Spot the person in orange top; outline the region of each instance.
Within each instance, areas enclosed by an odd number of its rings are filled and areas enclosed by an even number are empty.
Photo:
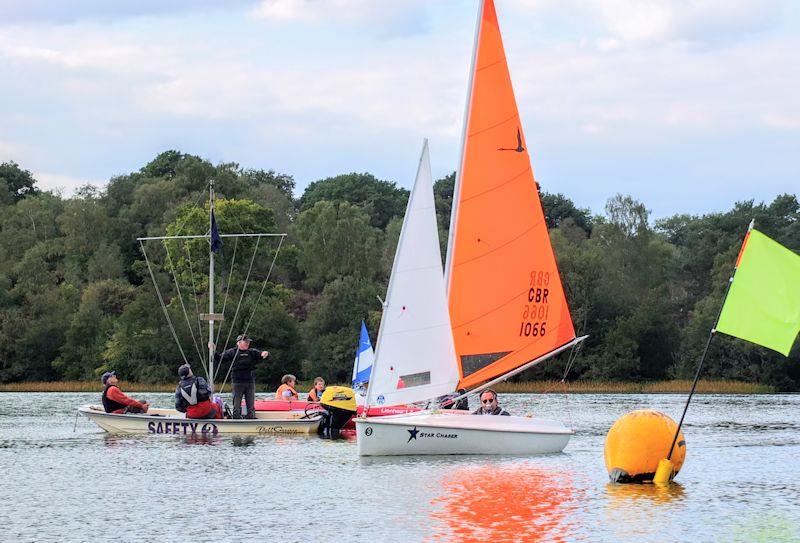
[[[325,389],[325,382],[322,377],[318,377],[314,379],[314,384],[313,388],[309,391],[308,396],[308,401],[313,402],[320,402],[323,393]]]
[[[276,393],[276,400],[296,401],[299,400],[299,396],[295,389],[296,383],[296,376],[289,374],[282,376],[281,384]]]
[[[127,413],[146,413],[149,408],[149,403],[138,401],[125,395],[118,386],[118,379],[114,370],[103,374],[101,378],[101,382],[105,387],[102,394],[102,403],[105,410],[108,413],[122,414]]]

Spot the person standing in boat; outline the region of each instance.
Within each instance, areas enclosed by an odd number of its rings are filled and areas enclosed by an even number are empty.
[[[187,418],[194,419],[223,419],[219,405],[211,401],[213,394],[205,378],[194,376],[189,364],[184,364],[178,368],[178,374],[181,380],[176,389],[175,396],[175,406],[178,411],[185,413]]]
[[[309,391],[308,396],[308,401],[313,402],[320,402],[325,389],[325,380],[321,377],[316,377],[314,380],[314,384],[313,388]]]
[[[104,386],[102,397],[102,403],[106,413],[124,414],[127,413],[146,413],[150,405],[146,402],[141,402],[129,397],[121,391],[118,385],[118,379],[114,370],[103,374],[100,380]]]
[[[299,396],[295,389],[296,385],[296,376],[289,374],[287,374],[282,377],[282,383],[276,392],[276,400],[297,401],[299,400]]]
[[[237,337],[236,347],[227,350],[220,354],[215,354],[215,361],[232,363],[231,372],[231,377],[233,397],[233,419],[241,419],[241,401],[244,396],[247,410],[246,418],[255,420],[255,381],[254,370],[259,359],[266,359],[269,355],[269,351],[250,348],[251,339],[246,335],[242,334]],[[210,341],[209,348],[213,350],[216,346]]]
[[[471,414],[476,415],[499,415],[510,416],[510,414],[499,406],[498,395],[493,389],[486,389],[481,393],[480,398],[481,406]]]

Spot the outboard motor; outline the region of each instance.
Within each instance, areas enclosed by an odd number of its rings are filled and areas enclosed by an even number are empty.
[[[357,410],[354,390],[350,388],[341,386],[330,386],[323,392],[320,402],[325,409],[322,413],[323,417],[320,423],[318,430],[319,435],[326,437],[338,437],[340,431],[355,415]]]

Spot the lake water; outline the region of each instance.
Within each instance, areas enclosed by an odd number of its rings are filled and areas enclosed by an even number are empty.
[[[698,396],[693,400],[684,430],[688,457],[675,485],[664,489],[648,485],[610,485],[603,461],[604,437],[616,418],[633,409],[654,408],[678,419],[684,395],[500,395],[505,407],[517,415],[530,412],[569,423],[578,430],[563,453],[541,457],[408,457],[359,459],[354,442],[290,436],[218,437],[202,440],[163,435],[111,436],[81,417],[75,424],[75,405],[98,401],[100,394],[2,393],[0,397],[0,467],[3,479],[0,489],[0,541],[238,541],[325,542],[614,541],[800,541],[800,395]],[[155,405],[170,406],[173,397],[168,394],[137,394]]]

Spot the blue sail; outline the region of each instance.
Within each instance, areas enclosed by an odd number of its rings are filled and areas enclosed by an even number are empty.
[[[362,319],[359,344],[356,352],[353,373],[352,383],[354,388],[359,384],[369,381],[374,357],[374,353],[367,330],[366,325]]]

